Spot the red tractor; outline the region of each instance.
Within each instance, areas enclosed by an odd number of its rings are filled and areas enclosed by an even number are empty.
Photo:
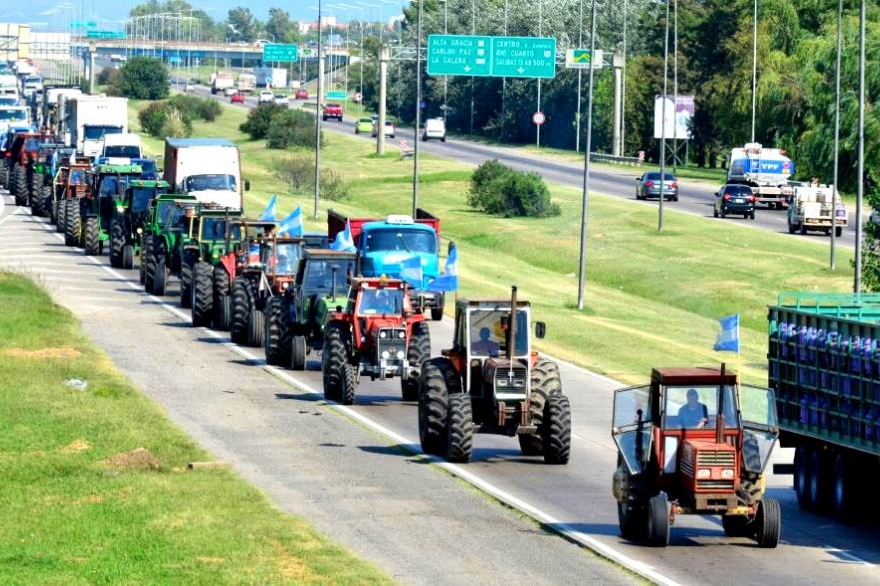
[[[613,476],[613,494],[617,501],[620,532],[627,539],[646,539],[650,545],[664,547],[669,544],[671,524],[681,514],[720,515],[726,536],[753,537],[761,548],[775,548],[779,542],[781,520],[779,502],[764,497],[764,470],[778,436],[774,394],[770,389],[737,383],[737,376],[722,366],[718,368],[653,368],[650,384],[615,391],[612,436],[618,448],[618,467]]]
[[[326,398],[348,405],[353,403],[360,378],[364,374],[372,380],[400,379],[403,400],[415,400],[418,396],[418,383],[421,365],[430,355],[430,335],[428,325],[423,315],[415,313],[410,302],[406,284],[403,280],[380,278],[358,278],[352,280],[347,305],[344,311],[329,312],[324,327],[322,366],[324,393]]]

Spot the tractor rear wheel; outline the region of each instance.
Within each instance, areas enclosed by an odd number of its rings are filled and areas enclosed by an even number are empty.
[[[252,303],[250,314],[248,320],[248,324],[247,345],[251,347],[263,347],[264,320],[265,321],[263,312],[257,308],[255,303]]]
[[[757,532],[756,533],[756,540],[759,548],[773,548],[777,547],[780,535],[781,517],[781,513],[778,501],[774,499],[764,499],[759,502],[755,520]]]
[[[96,256],[100,254],[100,227],[99,218],[94,216],[86,217],[83,232],[83,245],[86,255],[92,256]]]
[[[65,231],[66,215],[66,200],[62,199],[54,201],[55,216],[56,218],[55,227],[56,232],[62,233]]]
[[[149,252],[151,249],[151,236],[144,236],[141,241],[141,246],[140,255],[138,260],[139,270],[139,279],[141,284],[145,284],[147,271],[146,269]]]
[[[251,284],[245,277],[237,277],[233,283],[231,299],[232,311],[231,319],[229,328],[231,339],[236,344],[246,345],[247,339],[249,318],[251,313],[252,301]]]
[[[13,169],[10,192],[15,196],[15,205],[23,206],[27,204],[28,194],[27,177],[26,170],[23,166],[16,164]]]
[[[289,319],[289,307],[286,299],[279,296],[273,296],[267,303],[265,322],[264,349],[267,364],[279,366],[290,366],[292,362],[291,345],[291,335],[288,323]]]
[[[151,269],[153,288],[152,293],[157,296],[165,296],[167,280],[166,254],[164,241],[160,240],[154,242],[153,250],[151,256]]]
[[[213,267],[206,262],[200,261],[193,266],[191,289],[191,297],[190,302],[192,310],[192,322],[194,327],[208,327],[211,323],[213,311]]]
[[[79,206],[79,201],[76,199],[67,199],[65,207],[65,244],[68,246],[79,246],[80,242],[81,224],[81,220]]]
[[[426,454],[441,455],[444,451],[448,441],[447,420],[449,395],[462,393],[461,379],[452,362],[447,357],[435,357],[423,362],[420,378],[418,413],[419,419],[419,432],[421,447]]]
[[[561,393],[561,381],[556,363],[540,356],[532,370],[531,379],[530,408],[530,424],[538,426],[538,435],[519,434],[518,437],[521,450],[524,455],[540,455],[544,453],[542,424],[544,416],[547,398],[553,393]]]
[[[197,251],[192,250],[185,250],[182,255],[180,279],[179,291],[180,295],[180,303],[182,308],[190,308],[192,303],[193,285],[193,267],[199,260]]]
[[[111,223],[109,237],[109,255],[110,265],[115,268],[122,267],[122,250],[125,244],[125,235],[123,223],[120,218],[114,217]]]
[[[127,269],[133,269],[134,263],[134,246],[131,244],[124,244],[122,251],[122,268]]]
[[[326,399],[343,403],[346,398],[346,393],[352,393],[352,389],[348,388],[349,366],[347,349],[348,335],[336,322],[326,326],[322,356],[322,373],[324,394]],[[353,402],[353,393],[350,398]]]
[[[466,463],[471,460],[473,448],[473,426],[472,405],[470,395],[463,393],[457,393],[449,396],[447,416],[447,432],[446,459],[451,462]]]
[[[306,366],[307,346],[305,336],[295,335],[291,337],[290,346],[290,366],[292,370],[300,371],[305,370]]]
[[[214,266],[213,283],[213,307],[214,309],[213,322],[213,328],[223,331],[229,330],[231,318],[230,277],[225,267],[221,263]]]
[[[550,464],[567,464],[569,460],[571,447],[571,411],[568,397],[559,393],[549,395],[545,405],[543,426],[543,452],[545,463]]]
[[[410,367],[407,377],[401,377],[401,392],[403,401],[418,401],[419,378],[422,365],[430,356],[430,331],[426,321],[418,321],[412,324],[411,335],[407,352],[407,360]]]
[[[41,200],[41,216],[48,217],[51,219],[52,214],[53,194],[53,187],[51,183],[47,183],[41,187],[39,196]]]
[[[656,547],[665,547],[669,544],[670,534],[669,511],[669,504],[665,497],[659,496],[655,496],[650,499],[648,504],[647,535],[649,545]]]

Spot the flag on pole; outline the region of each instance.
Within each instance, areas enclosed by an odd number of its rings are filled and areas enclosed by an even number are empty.
[[[739,313],[718,319],[721,327],[721,331],[717,337],[714,347],[714,351],[728,351],[739,352],[740,348],[739,331],[739,321],[740,323]]]
[[[345,229],[337,234],[334,242],[329,245],[329,249],[338,250],[349,252],[356,252],[356,249],[351,232],[350,221],[346,221]]]
[[[266,208],[259,217],[259,221],[265,221],[276,222],[276,207],[277,195],[273,195]]]
[[[282,236],[298,237],[303,236],[303,227],[301,207],[297,207],[287,216],[280,221],[279,235]]]
[[[458,287],[457,246],[453,243],[450,247],[449,254],[446,261],[444,274],[431,282],[430,289],[434,291],[456,291]]]
[[[421,257],[416,255],[403,260],[400,264],[401,265],[400,274],[401,279],[418,288],[421,288],[423,278]]]

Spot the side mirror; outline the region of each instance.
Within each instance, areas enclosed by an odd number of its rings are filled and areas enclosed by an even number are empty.
[[[546,323],[538,320],[535,324],[535,337],[539,339],[543,339],[546,334]]]

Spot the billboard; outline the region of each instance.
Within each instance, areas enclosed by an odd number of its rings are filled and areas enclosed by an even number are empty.
[[[658,139],[665,138],[670,139],[687,140],[691,138],[689,127],[694,114],[694,95],[670,95],[666,94],[665,98],[655,94],[654,117],[654,138]],[[664,114],[665,116],[665,129],[664,126]]]

